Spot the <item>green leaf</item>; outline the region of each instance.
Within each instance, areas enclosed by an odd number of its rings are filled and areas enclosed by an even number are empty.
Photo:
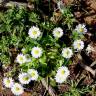
[[[42,64],[46,64],[46,58],[47,60],[46,55],[43,55],[39,60],[40,63]]]

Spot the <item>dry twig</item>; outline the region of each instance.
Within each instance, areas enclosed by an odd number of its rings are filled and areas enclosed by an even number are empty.
[[[96,65],[96,60],[93,62],[92,63],[90,66],[92,67]]]
[[[92,74],[95,79],[96,76],[96,70],[93,70],[91,67],[87,66],[82,58],[83,57],[79,54],[78,53],[78,57],[81,63],[79,65],[87,71],[88,71]]]
[[[55,93],[54,89],[49,85],[48,84],[45,79],[42,79],[41,81],[43,85],[46,89],[47,91],[48,89],[48,93],[51,95],[49,96],[57,96]]]

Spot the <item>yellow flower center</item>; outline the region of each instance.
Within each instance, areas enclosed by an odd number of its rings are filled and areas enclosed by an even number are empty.
[[[30,78],[27,76],[22,79],[25,81],[26,81]]]
[[[68,49],[66,52],[66,55],[70,54],[69,53]]]
[[[34,71],[33,73],[32,71],[31,76],[34,77],[35,75]]]
[[[35,50],[34,52],[35,54],[39,54],[39,50]]]
[[[19,91],[21,89],[17,87],[16,86],[16,91]]]
[[[37,34],[37,31],[33,31],[32,34],[35,35]]]
[[[20,61],[23,61],[23,57],[19,57]]]
[[[8,85],[10,82],[10,80],[7,80]]]
[[[63,71],[62,69],[61,74],[64,75],[65,73],[64,69]]]
[[[58,31],[55,33],[58,35],[60,35],[60,32]]]
[[[84,28],[80,28],[79,31],[82,32],[84,31]]]
[[[80,48],[81,44],[79,43],[78,42],[77,47]]]

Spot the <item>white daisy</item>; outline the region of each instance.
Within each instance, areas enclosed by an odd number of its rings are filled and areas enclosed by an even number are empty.
[[[39,58],[42,54],[42,49],[38,47],[33,47],[31,53],[34,58]]]
[[[11,88],[12,93],[15,95],[21,95],[24,91],[23,86],[22,88],[21,84],[17,83],[15,83]]]
[[[34,39],[37,39],[41,34],[41,32],[38,27],[32,26],[29,30],[28,34],[30,35],[28,36]]]
[[[73,54],[72,49],[68,48],[63,48],[62,52],[62,56],[65,58],[71,58]]]
[[[64,83],[62,82],[66,81],[67,78],[70,74],[70,72],[67,67],[63,66],[61,67],[59,67],[57,71],[57,73],[55,77],[56,82],[60,83]]]
[[[84,42],[80,40],[75,40],[73,44],[74,49],[76,49],[78,51],[82,50],[84,47]]]
[[[27,73],[20,73],[18,77],[19,77],[19,80],[21,84],[29,84],[29,83],[31,80],[31,78],[29,74]]]
[[[25,55],[24,55],[20,53],[20,54],[17,55],[16,61],[20,64],[22,64],[26,62],[26,58]]]
[[[5,87],[10,88],[14,85],[13,79],[9,77],[10,78],[5,77],[3,80],[3,83]]]
[[[63,13],[64,11],[64,3],[61,1],[63,0],[59,1],[58,1],[57,5],[59,10]]]
[[[84,24],[81,24],[77,25],[75,29],[77,32],[82,34],[83,32],[83,34],[87,32],[86,26]]]
[[[66,77],[70,74],[70,72],[66,66],[62,66],[58,68],[57,73],[59,73],[59,75],[63,76],[63,74],[65,78]]]
[[[39,75],[38,74],[37,70],[33,69],[29,69],[28,72],[28,73],[31,77],[31,80],[37,80]]]
[[[87,54],[92,53],[90,52],[95,51],[93,47],[90,45],[88,45],[86,49]]]
[[[53,36],[56,38],[59,38],[63,36],[63,30],[59,27],[55,28],[54,28],[53,32]]]
[[[31,59],[29,54],[27,54],[25,55],[26,59],[26,62],[31,62]]]
[[[65,80],[62,78],[63,77],[58,74],[56,74],[55,79],[57,83],[63,83]]]

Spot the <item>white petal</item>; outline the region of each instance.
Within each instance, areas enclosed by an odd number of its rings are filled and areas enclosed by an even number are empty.
[[[41,32],[38,27],[33,26],[33,27],[30,28],[28,34],[30,35],[28,36],[34,39],[37,39],[39,36],[40,38]]]
[[[59,27],[55,28],[54,28],[53,32],[53,36],[57,38],[61,38],[63,35],[63,30]]]
[[[12,87],[14,83],[12,78],[8,77],[10,78],[5,77],[3,80],[3,83],[5,87],[10,88]]]
[[[65,58],[71,58],[73,54],[72,50],[69,48],[63,48],[62,52],[62,56]]]
[[[37,70],[33,69],[29,69],[28,72],[28,73],[31,77],[31,80],[37,80],[39,75],[38,74]]]
[[[56,82],[60,83],[64,83],[62,82],[66,81],[67,77],[69,76],[70,72],[67,67],[63,66],[61,67],[59,67],[57,71],[57,73],[55,77]]]
[[[26,62],[26,58],[25,55],[24,55],[20,53],[20,54],[17,55],[16,60],[19,64],[22,64]]]
[[[29,84],[29,83],[31,80],[31,78],[29,74],[27,73],[20,73],[19,76],[19,81],[23,84]]]
[[[21,95],[24,91],[23,87],[20,85],[22,84],[16,83],[12,86],[11,90],[14,95]]]
[[[80,40],[75,40],[73,44],[74,49],[78,50],[79,51],[83,49],[84,47],[84,42]]]
[[[42,53],[42,49],[38,47],[33,47],[31,53],[34,58],[38,58],[41,57]]]

